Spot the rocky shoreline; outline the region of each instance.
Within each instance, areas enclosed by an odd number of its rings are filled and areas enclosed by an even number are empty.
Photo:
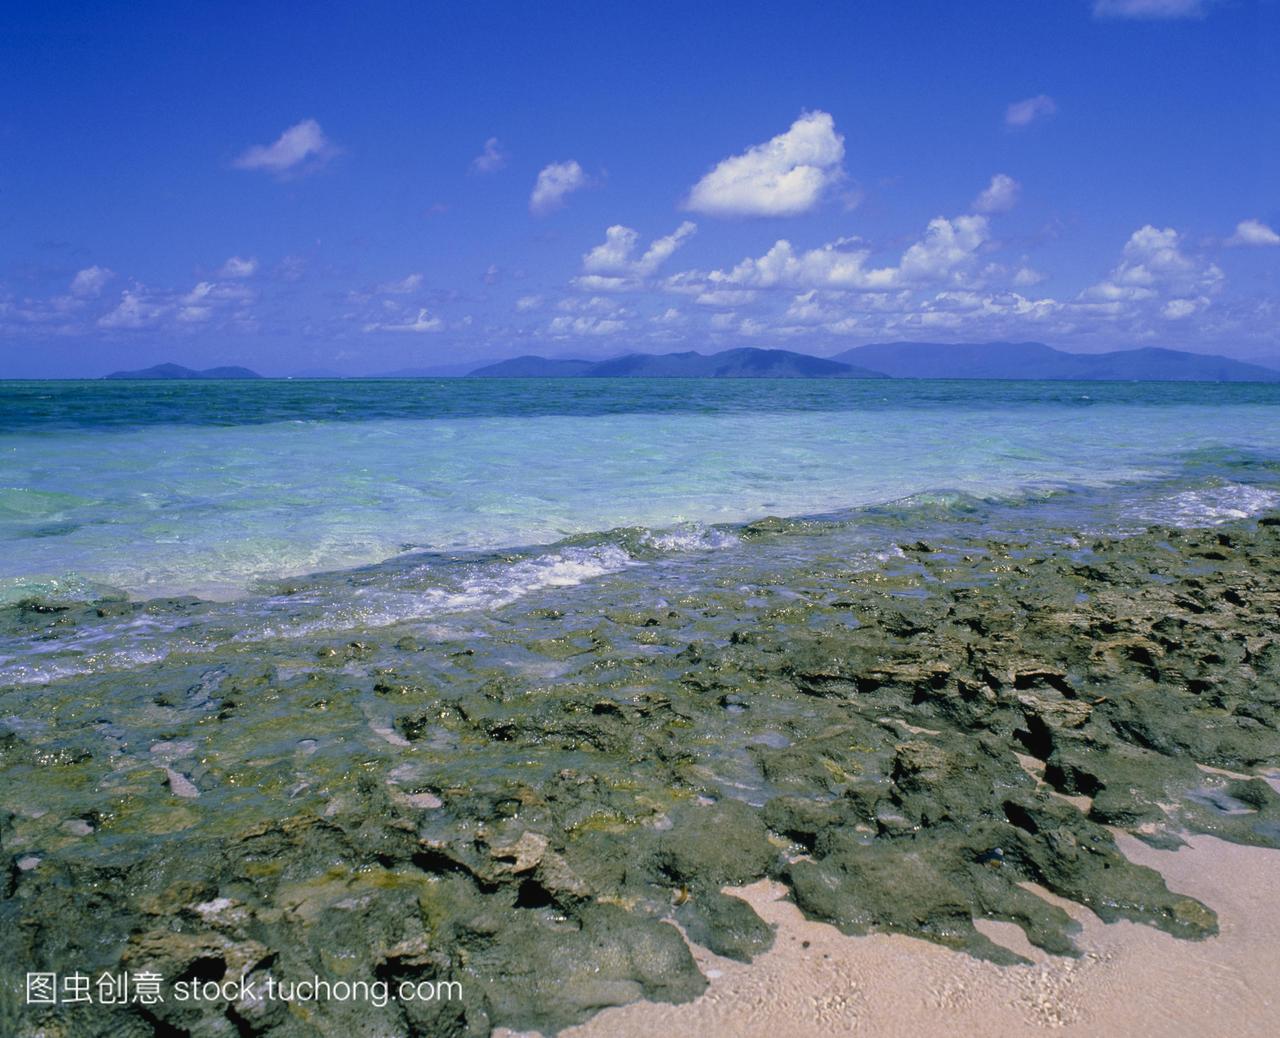
[[[485,1035],[498,1026],[552,1033],[613,1004],[694,999],[707,985],[680,933],[721,955],[746,961],[771,945],[772,932],[746,903],[721,891],[768,877],[785,883],[802,912],[851,934],[892,930],[1002,963],[1018,957],[974,928],[974,918],[1015,922],[1038,949],[1075,955],[1072,918],[1021,885],[1031,881],[1110,920],[1131,919],[1194,941],[1217,932],[1213,907],[1168,889],[1158,872],[1133,864],[1117,850],[1112,827],[1167,847],[1189,830],[1259,847],[1280,847],[1280,795],[1259,773],[1280,766],[1280,517],[1201,530],[1163,529],[1063,548],[978,538],[909,543],[873,572],[812,554],[745,586],[728,578],[678,595],[621,583],[615,596],[551,594],[504,609],[482,636],[403,624],[361,636],[225,645],[126,673],[95,674],[0,692],[0,799],[3,1031],[16,1034]],[[239,998],[108,1006],[24,1004],[18,980],[29,971],[148,972],[176,981],[241,979],[387,981],[391,999],[296,1003]],[[4,619],[34,636],[77,624],[77,608],[29,601]],[[760,544],[813,534],[805,525],[767,519],[742,531]],[[395,999],[403,981],[458,982],[460,998]],[[85,605],[136,614],[192,607],[173,603]]]

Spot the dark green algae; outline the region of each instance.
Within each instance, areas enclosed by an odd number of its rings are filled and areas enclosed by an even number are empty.
[[[483,1035],[498,1026],[554,1032],[612,1004],[693,999],[706,987],[682,936],[744,961],[770,946],[772,931],[726,888],[770,876],[785,883],[802,912],[851,933],[901,931],[1004,964],[1021,960],[976,930],[974,918],[1012,921],[1047,952],[1076,955],[1071,918],[1027,887],[1034,883],[1112,920],[1132,919],[1193,940],[1217,933],[1213,908],[1168,890],[1160,876],[1119,853],[1112,827],[1171,848],[1190,830],[1258,846],[1280,847],[1280,794],[1258,774],[1280,765],[1280,524],[1268,518],[1204,531],[1162,530],[1065,549],[973,538],[913,544],[872,572],[821,554],[740,580],[727,570],[700,591],[663,594],[632,575],[600,581],[591,595],[554,591],[492,613],[483,627],[402,624],[350,636],[231,644],[131,671],[70,678],[0,693],[0,775],[2,1032],[18,1035]],[[461,1000],[298,1005],[232,1003],[45,1009],[20,1005],[17,982],[28,970],[96,971],[154,969],[172,980],[253,977],[460,981]],[[75,609],[33,602],[6,613],[4,624],[38,633],[82,622]],[[191,602],[85,606],[84,612],[149,613],[196,608]],[[764,543],[813,529],[769,520],[744,531]]]

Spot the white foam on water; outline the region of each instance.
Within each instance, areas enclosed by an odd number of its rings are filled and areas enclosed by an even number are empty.
[[[294,638],[379,627],[473,611],[498,609],[542,590],[571,587],[643,564],[619,545],[605,544],[590,546],[570,546],[508,562],[481,562],[470,565],[459,580],[445,586],[406,588],[402,584],[438,576],[428,564],[409,570],[398,587],[317,586],[314,590],[264,599],[256,613],[240,620],[244,627],[230,640],[244,645],[274,638]],[[77,633],[73,638],[27,645],[20,656],[0,657],[0,681],[20,686],[91,673],[126,669],[157,663],[173,655],[209,648],[199,626],[185,619],[176,623],[143,616]],[[667,551],[711,550],[739,543],[734,535],[703,527],[655,535],[653,545]],[[299,612],[313,614],[305,619],[293,619]],[[291,616],[281,623],[280,614]]]
[[[643,538],[645,544],[661,551],[698,551],[719,550],[732,547],[741,543],[741,539],[731,532],[695,523],[662,531],[650,531]]]
[[[301,637],[326,631],[385,626],[407,621],[427,619],[444,614],[503,607],[540,590],[571,587],[639,564],[624,550],[615,544],[590,547],[570,547],[505,564],[481,564],[455,586],[422,588],[418,590],[344,589],[343,601],[321,618],[280,626],[269,625],[239,633],[234,641],[254,641],[274,637]]]
[[[1226,483],[1218,486],[1188,490],[1135,510],[1134,517],[1181,527],[1212,525],[1252,517],[1280,507],[1280,492],[1236,483]]]

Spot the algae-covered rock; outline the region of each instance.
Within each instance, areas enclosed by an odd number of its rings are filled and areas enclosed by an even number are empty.
[[[713,890],[701,889],[689,895],[682,891],[683,903],[676,909],[675,918],[681,925],[689,939],[708,948],[717,954],[742,961],[749,961],[773,944],[773,931],[745,901]]]
[[[159,625],[200,627],[146,667],[108,666],[0,690],[0,972],[149,969],[175,980],[239,976],[295,982],[317,976],[416,986],[440,997],[273,1004],[234,998],[77,1016],[74,1007],[14,1010],[24,1034],[484,1035],[499,1026],[553,1033],[605,1007],[639,999],[687,1001],[706,986],[683,938],[745,962],[771,945],[772,932],[728,887],[781,878],[802,912],[852,933],[891,930],[1006,963],[1018,957],[982,936],[975,919],[1011,921],[1050,954],[1076,955],[1071,917],[1033,892],[1037,884],[1110,920],[1129,919],[1193,940],[1217,932],[1214,912],[1123,857],[1112,830],[1173,847],[1188,830],[1261,846],[1280,847],[1280,795],[1258,772],[1280,766],[1280,525],[1240,522],[1212,531],[1159,530],[1082,545],[1064,533],[1039,545],[978,534],[951,515],[933,533],[885,523],[883,543],[907,548],[868,567],[839,521],[771,520],[751,525],[741,544],[678,572],[640,565],[589,586],[553,588],[447,625],[410,618],[367,629],[308,627],[245,638],[222,605],[181,600],[0,611],[0,627],[58,646],[68,631],[110,623],[120,640]],[[308,609],[299,589],[288,608]]]
[[[672,813],[673,828],[659,839],[656,857],[660,868],[677,882],[714,889],[725,886],[746,884],[766,874],[777,855],[777,850],[769,842],[768,833],[760,812],[738,800],[723,800],[709,806],[685,805]]]
[[[615,905],[597,905],[586,909],[569,925],[552,926],[520,918],[503,925],[492,938],[467,956],[464,976],[475,978],[483,987],[490,1023],[553,1033],[604,1008],[646,998],[658,1001],[684,1002],[693,999],[707,987],[677,929],[664,922],[640,920]]]

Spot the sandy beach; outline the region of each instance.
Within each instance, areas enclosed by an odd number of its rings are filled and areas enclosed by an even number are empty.
[[[987,936],[1034,961],[1030,966],[996,966],[921,940],[895,934],[846,937],[829,925],[808,921],[785,898],[785,889],[767,880],[735,891],[778,931],[775,946],[748,966],[694,947],[695,957],[712,984],[695,1002],[677,1006],[640,1003],[604,1011],[586,1024],[563,1032],[564,1038],[639,1038],[675,1034],[777,1038],[792,1036],[852,1034],[910,1038],[935,1034],[974,1036],[1050,1033],[1063,1036],[1210,1035],[1262,1036],[1274,1034],[1280,955],[1280,852],[1231,844],[1206,836],[1192,836],[1178,852],[1154,850],[1130,836],[1116,836],[1127,858],[1161,871],[1171,889],[1215,905],[1221,930],[1219,936],[1192,943],[1128,921],[1106,925],[1089,911],[1039,888],[1036,892],[1069,912],[1081,925],[1079,959],[1047,956],[1027,943],[1016,925],[981,922]]]

